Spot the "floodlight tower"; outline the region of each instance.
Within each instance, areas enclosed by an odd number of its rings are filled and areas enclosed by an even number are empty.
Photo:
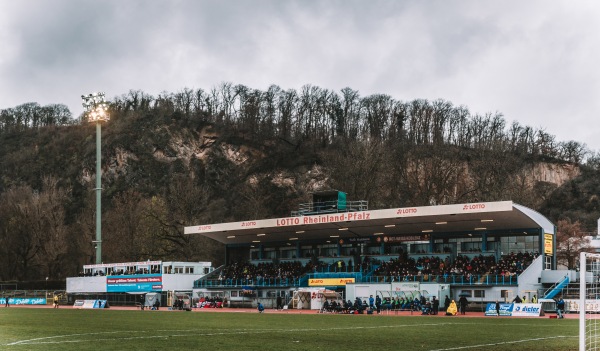
[[[102,246],[101,231],[101,146],[101,121],[109,121],[108,108],[108,104],[104,99],[105,94],[100,92],[81,96],[83,102],[83,106],[88,117],[89,122],[96,123],[96,199],[96,239],[92,242],[95,244],[96,252],[96,264],[101,264],[102,262],[101,250]]]

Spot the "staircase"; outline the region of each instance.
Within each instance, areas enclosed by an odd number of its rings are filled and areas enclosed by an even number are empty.
[[[546,299],[550,299],[554,298],[557,294],[561,292],[563,288],[565,288],[570,282],[569,276],[567,274],[563,279],[547,290],[544,294],[543,298]]]

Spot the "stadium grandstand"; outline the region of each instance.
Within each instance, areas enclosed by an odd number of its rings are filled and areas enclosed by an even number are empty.
[[[300,205],[289,217],[215,224],[205,224],[185,227],[185,234],[201,235],[225,244],[225,264],[194,282],[194,294],[198,296],[221,296],[232,306],[254,306],[259,302],[268,307],[275,307],[280,299],[288,308],[321,308],[321,303],[311,303],[325,292],[337,292],[339,302],[357,299],[368,299],[369,294],[377,294],[388,300],[431,297],[456,299],[463,295],[482,305],[497,300],[508,301],[517,296],[549,298],[573,280],[572,272],[556,270],[556,228],[547,218],[530,208],[507,201],[369,210],[367,201],[348,201],[344,192],[332,190],[313,194],[312,202]]]

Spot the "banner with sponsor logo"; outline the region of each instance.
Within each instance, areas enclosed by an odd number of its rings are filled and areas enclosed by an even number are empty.
[[[580,308],[580,300],[578,299],[565,299],[565,310],[571,312],[579,312]],[[586,312],[599,313],[600,313],[600,300],[596,299],[587,299],[586,302]]]
[[[8,298],[9,302],[9,305],[44,305],[47,303],[46,298]],[[3,305],[2,306],[6,304],[6,298],[0,298],[0,305]]]
[[[540,316],[542,315],[542,311],[541,304],[523,303],[519,303],[521,304],[514,304],[512,315],[513,316],[528,316],[532,317],[536,316]]]
[[[355,278],[325,278],[321,279],[309,279],[309,286],[341,286],[345,285],[349,283],[355,283]]]
[[[87,309],[97,309],[106,308],[108,305],[106,300],[76,300],[73,306],[74,308]]]
[[[223,231],[231,231],[250,228],[267,228],[329,223],[395,218],[456,214],[471,213],[494,212],[512,211],[514,204],[510,201],[503,201],[499,202],[492,202],[430,206],[386,209],[354,212],[345,212],[333,214],[328,214],[281,218],[239,222],[214,224],[186,227],[184,229],[184,234],[205,233],[211,233]]]
[[[540,303],[536,304],[528,303],[500,303],[500,316],[530,317],[537,317],[543,315],[541,305]],[[487,316],[497,316],[496,307],[496,303],[488,303],[486,307],[485,314]]]
[[[393,282],[391,285],[391,289],[392,291],[401,292],[413,292],[420,291],[420,283],[418,282]]]
[[[106,280],[107,288],[107,292],[153,292],[151,291],[159,292],[163,290],[162,279],[162,274],[147,274],[145,275],[130,275],[108,276]]]
[[[551,234],[545,233],[544,236],[544,254],[547,255],[552,256],[554,251],[553,244],[553,235]]]
[[[514,304],[512,303],[500,303],[499,315],[502,316],[511,316],[513,311],[513,308]],[[497,316],[498,314],[496,310],[496,304],[494,303],[488,303],[486,307],[485,314],[487,316]]]

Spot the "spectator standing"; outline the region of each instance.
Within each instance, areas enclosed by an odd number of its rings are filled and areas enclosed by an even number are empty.
[[[433,315],[437,315],[438,314],[439,306],[439,300],[434,296],[433,295],[432,302],[432,313]]]
[[[277,305],[276,309],[279,310],[283,308],[282,298],[281,296],[277,296],[277,297],[276,301]]]
[[[451,301],[448,296],[449,295],[446,295],[444,303],[444,310],[447,310],[450,305]]]
[[[372,311],[374,308],[374,301],[375,301],[372,294],[371,296],[370,294],[369,301],[369,306]]]
[[[9,307],[9,297],[7,294],[5,297],[5,307]]]
[[[500,304],[498,300],[496,300],[495,307],[497,315],[498,316],[500,316]]]
[[[461,314],[464,315],[466,314],[466,310],[468,303],[468,301],[465,296],[461,296],[459,300],[460,310]]]
[[[564,311],[565,303],[562,297],[563,296],[560,296],[557,301],[556,306],[557,317],[561,319],[565,317],[563,315]]]
[[[376,295],[375,304],[377,312],[377,314],[380,314],[381,305],[382,301],[379,295]]]

